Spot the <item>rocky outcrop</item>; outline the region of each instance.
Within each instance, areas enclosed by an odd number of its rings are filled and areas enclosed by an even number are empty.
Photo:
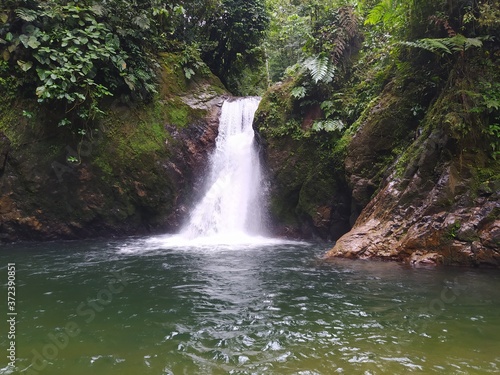
[[[415,104],[415,99],[418,87],[411,85],[405,89],[399,88],[392,81],[385,88],[376,104],[370,109],[354,134],[347,147],[347,156],[344,163],[346,178],[352,193],[353,203],[353,220],[370,201],[387,172],[387,168],[391,161],[395,159],[397,155],[395,151],[408,144],[415,134],[419,118],[413,114],[412,108]]]
[[[193,93],[182,97],[183,102],[191,108],[205,112],[205,116],[194,121],[184,128],[179,128],[174,125],[167,124],[166,129],[172,137],[176,146],[176,152],[172,155],[172,159],[166,163],[165,168],[172,177],[178,187],[178,192],[174,211],[168,217],[166,222],[170,231],[177,230],[182,223],[194,198],[202,192],[204,182],[203,178],[208,164],[209,154],[213,150],[218,131],[220,112],[223,103],[229,95],[221,95],[205,90],[210,87],[199,86]]]
[[[440,98],[428,109],[426,117],[414,133],[414,139],[395,156],[384,164],[377,163],[377,157],[384,154],[385,150],[394,148],[393,138],[389,136],[385,144],[379,141],[378,133],[383,129],[393,135],[393,130],[385,121],[379,121],[376,113],[371,114],[368,126],[361,126],[348,148],[346,163],[346,174],[356,203],[362,210],[352,229],[338,240],[326,257],[370,258],[403,261],[413,264],[440,264],[500,267],[500,182],[498,178],[499,163],[481,149],[480,143],[470,143],[464,148],[448,129],[446,119],[450,117],[443,108],[444,103],[452,102],[453,87],[449,92],[443,92]],[[394,95],[387,91],[381,98],[381,103],[386,102],[384,96]],[[467,142],[478,142],[478,138],[470,137]],[[385,107],[385,111],[390,111],[390,107]]]
[[[185,80],[183,73],[173,68],[166,55],[159,60],[162,66],[159,76],[161,80],[159,93],[154,102],[146,105],[133,105],[113,102],[107,110],[107,115],[99,122],[97,131],[93,130],[84,137],[56,128],[44,119],[51,118],[40,111],[31,119],[22,116],[22,109],[34,107],[28,102],[4,103],[5,110],[0,111],[0,241],[68,239],[176,230],[186,214],[186,203],[200,185],[199,174],[205,167],[207,156],[215,144],[220,108],[227,94],[219,80],[209,74],[200,74],[192,81]]]
[[[3,174],[7,163],[8,156],[10,149],[10,142],[8,138],[6,137],[4,133],[0,132],[0,178]]]
[[[500,266],[500,209],[499,198],[500,185],[497,181],[494,193],[484,193],[477,197],[471,197],[469,191],[458,197],[453,194],[454,174],[456,170],[449,163],[442,171],[435,186],[428,190],[423,186],[417,174],[404,189],[401,180],[393,179],[385,185],[363,211],[352,230],[337,241],[335,246],[326,257],[371,258],[404,261],[414,264],[443,264]]]
[[[327,156],[328,151],[321,149],[326,146],[321,139],[304,136],[310,129],[315,119],[323,115],[317,106],[309,107],[304,118],[294,115],[293,106],[289,91],[290,85],[286,83],[274,87],[264,95],[256,115],[254,126],[261,146],[263,163],[267,172],[266,178],[269,183],[268,196],[271,228],[275,234],[281,236],[335,240],[350,229],[349,220],[351,213],[351,196],[343,177],[337,172],[332,159]]]

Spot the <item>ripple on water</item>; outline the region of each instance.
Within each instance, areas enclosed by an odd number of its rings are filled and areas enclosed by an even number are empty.
[[[316,256],[321,255],[325,247],[296,244],[272,244],[264,246],[214,247],[208,245],[177,247],[167,245],[163,236],[93,244],[86,249],[83,243],[52,244],[45,248],[5,252],[0,257],[31,266],[23,272],[18,303],[23,306],[23,319],[17,343],[20,349],[19,364],[26,368],[30,365],[32,350],[42,350],[49,333],[60,334],[68,321],[79,323],[82,332],[56,358],[47,373],[54,375],[219,374],[363,374],[450,373],[499,374],[500,362],[497,343],[500,336],[500,275],[489,271],[436,269],[413,269],[390,263],[339,260],[330,264],[318,262]],[[112,278],[112,270],[127,274],[127,284],[108,304],[100,305],[91,321],[85,321],[90,315],[80,316],[76,309],[82,302],[97,301],[96,297]],[[451,302],[449,289],[461,292],[452,302],[435,303],[444,295]]]

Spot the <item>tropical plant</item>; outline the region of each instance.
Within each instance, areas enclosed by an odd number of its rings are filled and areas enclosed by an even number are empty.
[[[483,40],[487,40],[490,38],[486,37],[468,38],[460,34],[457,34],[452,37],[446,38],[425,38],[412,42],[402,42],[402,44],[412,47],[424,49],[442,56],[446,54],[463,53],[471,48],[479,48],[483,46]]]
[[[23,24],[20,32],[16,32],[16,28],[6,34],[5,40],[9,43],[3,56],[16,63],[23,72],[35,72],[31,76],[36,85],[36,94],[39,102],[60,101],[66,104],[66,112],[81,107],[80,117],[91,120],[100,111],[97,104],[100,99],[111,94],[102,77],[98,77],[100,69],[106,68],[114,79],[127,76],[125,60],[129,57],[120,49],[120,41],[105,24],[98,22],[91,8],[70,3],[63,5],[48,2],[38,4],[33,9],[19,8],[15,10],[16,21]]]
[[[237,93],[242,91],[238,86],[238,77],[247,68],[257,68],[264,65],[264,51],[261,46],[269,21],[268,14],[263,0],[222,0],[220,7],[207,22],[207,39],[202,41],[200,45],[203,59],[211,69],[229,89]]]
[[[306,46],[313,54],[326,53],[333,64],[337,66],[343,66],[347,65],[352,54],[358,50],[360,46],[360,42],[362,38],[359,28],[358,16],[356,15],[354,7],[350,6],[344,6],[338,8],[332,9],[324,16],[318,19],[313,25],[312,37]]]
[[[309,57],[302,62],[302,65],[307,73],[308,73],[316,85],[321,82],[326,84],[331,82],[333,80],[336,69],[327,56],[323,54]]]

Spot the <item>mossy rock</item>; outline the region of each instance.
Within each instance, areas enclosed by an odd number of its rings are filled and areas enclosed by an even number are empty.
[[[174,63],[176,56],[170,55],[159,58],[159,74],[160,88],[152,103],[124,103],[117,99],[104,105],[107,114],[97,123],[88,126],[86,134],[76,134],[68,127],[58,128],[59,109],[40,108],[35,102],[20,99],[11,103],[0,102],[0,130],[9,145],[8,160],[0,178],[0,193],[6,197],[5,208],[0,213],[0,224],[3,240],[73,238],[101,235],[135,233],[173,228],[177,225],[176,208],[182,195],[186,195],[191,186],[187,177],[189,164],[182,161],[184,142],[190,142],[190,136],[199,136],[199,130],[208,127],[206,118],[221,92],[225,93],[220,81],[208,73],[200,73],[196,79],[187,80]],[[189,100],[196,102],[196,106],[189,106]],[[197,131],[188,131],[193,126]]]

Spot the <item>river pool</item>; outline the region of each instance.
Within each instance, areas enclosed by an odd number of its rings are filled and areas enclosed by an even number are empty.
[[[94,375],[203,374],[500,374],[500,273],[496,270],[452,268],[413,268],[401,264],[372,261],[339,260],[327,263],[320,259],[330,245],[272,241],[235,246],[208,244],[179,245],[164,237],[9,245],[0,248],[2,293],[2,321],[0,374]],[[9,345],[7,315],[7,263],[14,263],[16,276],[15,316],[16,372],[6,365]]]

